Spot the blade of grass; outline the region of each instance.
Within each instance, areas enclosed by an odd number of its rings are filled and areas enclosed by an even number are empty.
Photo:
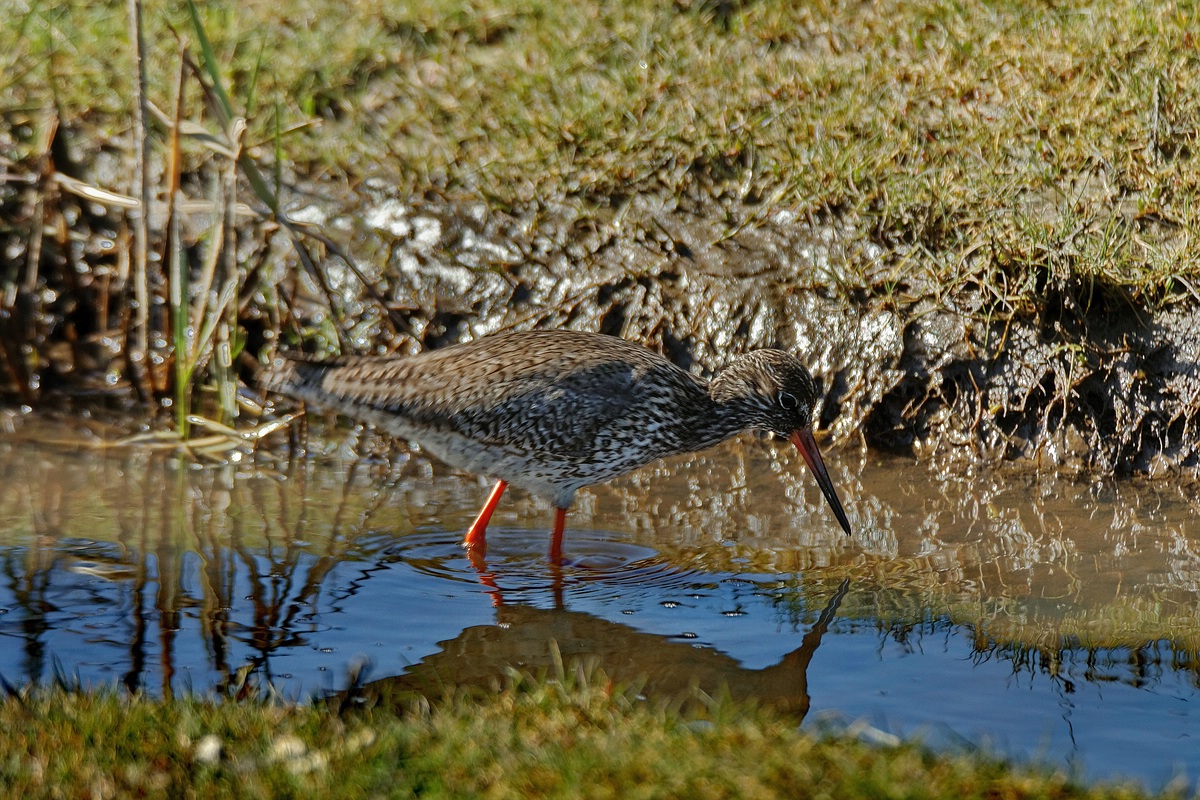
[[[51,166],[51,143],[58,130],[60,117],[52,110],[48,110],[45,116],[45,122],[39,135],[37,169],[38,174],[45,178]],[[36,288],[38,269],[41,259],[44,230],[44,226],[38,225],[31,228],[23,287],[25,291],[32,291]],[[30,196],[33,207],[33,218],[38,219],[44,218],[45,193],[41,192],[32,192]],[[14,275],[5,293],[4,303],[6,307],[10,307],[16,302],[17,282]],[[15,261],[12,268],[15,274],[16,266]]]
[[[203,325],[196,334],[195,339],[198,344],[195,350],[195,357],[187,363],[189,375],[204,367],[212,352],[210,345],[214,340],[218,327],[231,306],[237,307],[233,302],[237,292],[237,280],[227,280],[224,284],[215,304],[207,309]]]
[[[219,105],[218,110],[222,128],[227,129],[234,116],[232,104],[225,90],[220,76],[218,64],[210,41],[193,0],[187,0],[187,7],[194,32],[200,45],[201,55],[205,68],[212,81],[211,88]]]
[[[248,84],[246,96],[244,103],[244,108],[247,115],[253,116],[256,110],[258,81],[264,61],[267,43],[265,36],[260,43],[259,51]]]
[[[215,283],[220,251],[218,243],[223,239],[227,221],[223,214],[224,206],[221,200],[222,186],[214,181],[211,190],[211,201],[214,209],[213,222],[208,235],[208,246],[205,253],[205,257],[199,277],[195,299],[191,303],[191,331],[199,331],[205,323],[208,313],[208,299]],[[194,364],[202,339],[197,339],[187,351],[181,355]]]
[[[185,439],[188,435],[188,416],[190,412],[191,388],[191,369],[186,355],[189,349],[187,316],[185,303],[188,292],[188,269],[186,249],[182,234],[179,213],[173,213],[168,220],[168,260],[169,288],[168,297],[172,315],[172,338],[174,354],[174,407],[177,433]]]
[[[151,196],[149,180],[149,113],[146,94],[147,78],[145,59],[146,50],[143,23],[142,0],[127,0],[131,41],[137,77],[133,84],[135,108],[132,118],[135,153],[134,181],[138,188],[141,209],[131,214],[134,237],[134,286],[136,307],[131,328],[132,341],[127,343],[130,353],[129,363],[140,375],[131,376],[135,385],[143,386],[147,366],[150,296],[148,269],[149,237],[149,219]],[[143,402],[151,403],[152,397],[143,389]]]
[[[168,164],[166,172],[167,225],[166,260],[168,264],[168,302],[171,315],[174,368],[174,404],[176,433],[186,438],[188,431],[188,417],[190,402],[190,371],[188,361],[187,272],[185,268],[183,246],[178,216],[177,199],[180,193],[182,164],[181,139],[181,123],[184,112],[185,66],[180,49],[180,67],[176,75],[175,92],[176,104],[173,124],[169,127],[168,146]]]
[[[223,178],[223,211],[225,236],[221,247],[223,272],[225,279],[222,308],[218,310],[216,331],[213,346],[220,421],[228,423],[237,417],[236,395],[236,376],[233,371],[232,342],[233,333],[237,328],[237,294],[241,281],[236,261],[237,241],[236,216],[237,164],[236,159],[228,159]],[[230,134],[230,141],[240,150],[241,140],[246,126],[239,118]]]
[[[278,205],[278,197],[283,185],[282,170],[283,157],[282,136],[280,124],[281,109],[278,100],[274,106],[274,134],[273,139],[274,153],[273,175],[276,201]]]

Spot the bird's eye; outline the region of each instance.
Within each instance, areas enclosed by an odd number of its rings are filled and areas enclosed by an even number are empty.
[[[799,405],[797,398],[791,393],[784,391],[785,392],[780,392],[777,399],[780,407],[786,410],[795,410]]]

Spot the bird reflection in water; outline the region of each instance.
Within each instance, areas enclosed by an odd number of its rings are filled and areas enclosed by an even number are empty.
[[[375,681],[335,696],[334,702],[400,707],[418,697],[443,696],[449,687],[491,691],[509,681],[512,669],[534,676],[559,673],[575,664],[599,670],[613,684],[640,687],[640,695],[687,706],[705,697],[727,695],[735,700],[752,700],[803,719],[809,708],[808,667],[850,586],[849,579],[843,580],[797,648],[783,656],[776,664],[762,669],[748,669],[726,653],[673,637],[647,633],[584,612],[567,610],[561,603],[561,581],[555,591],[555,608],[543,609],[523,604],[505,604],[494,574],[482,579],[497,605],[496,624],[469,627],[452,640],[439,643],[440,651],[411,666],[404,674]]]

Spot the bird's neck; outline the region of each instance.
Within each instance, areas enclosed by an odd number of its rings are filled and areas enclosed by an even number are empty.
[[[719,376],[709,386],[695,413],[690,414],[691,435],[699,445],[693,449],[702,449],[719,443],[737,434],[750,426],[743,398],[723,392]]]

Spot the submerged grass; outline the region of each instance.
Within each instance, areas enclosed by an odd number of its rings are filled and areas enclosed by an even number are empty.
[[[99,692],[41,690],[0,701],[0,783],[10,795],[25,797],[412,797],[624,797],[755,798],[783,797],[1062,798],[1134,798],[1150,796],[1133,785],[1107,784],[1087,789],[1060,772],[1017,766],[977,753],[935,755],[913,743],[882,747],[846,738],[817,738],[797,730],[795,722],[751,707],[712,702],[708,719],[691,718],[635,699],[633,695],[572,678],[564,681],[518,681],[487,697],[461,696],[433,703],[418,700],[398,715],[378,709],[338,714],[324,707],[190,699],[164,701]],[[1163,796],[1183,796],[1181,790],[1168,790]]]

